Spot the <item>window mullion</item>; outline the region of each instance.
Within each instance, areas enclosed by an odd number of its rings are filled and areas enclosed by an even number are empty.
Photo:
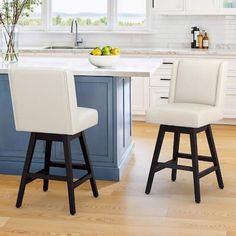
[[[117,0],[110,0],[110,1],[108,0],[109,9],[108,12],[109,26],[109,30],[114,30],[116,28],[117,22]]]
[[[47,31],[51,28],[51,0],[43,0],[42,11],[42,17],[44,30]]]
[[[146,4],[146,28],[150,31],[152,27],[151,23],[152,15],[152,4],[151,0],[145,0],[147,1]]]

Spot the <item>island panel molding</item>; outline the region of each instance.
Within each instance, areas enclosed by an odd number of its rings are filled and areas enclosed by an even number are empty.
[[[84,107],[89,107],[98,110],[99,118],[98,125],[85,132],[95,173],[96,179],[113,180],[120,180],[125,161],[131,154],[133,147],[131,136],[131,78],[101,77],[75,76],[76,89],[78,105]],[[5,174],[21,174],[27,149],[27,145],[29,137],[29,133],[23,132],[17,132],[15,129],[12,105],[11,100],[8,75],[4,74],[0,74],[0,103],[3,112],[0,118],[0,173]],[[44,142],[37,143],[36,154],[33,160],[33,170],[35,171],[43,167],[43,162],[45,146]],[[63,153],[63,149],[60,143],[53,143],[52,160],[64,161]],[[74,162],[79,162],[83,160],[82,153],[75,140],[72,144],[72,154]],[[52,169],[52,173],[63,174],[62,170]],[[75,173],[75,176],[80,176],[80,173]]]
[[[89,64],[87,58],[67,56],[63,57],[47,56],[33,56],[31,57],[22,57],[16,65],[9,65],[20,67],[64,68],[69,70],[75,75],[75,81],[78,106],[90,107],[98,110],[99,118],[98,125],[85,132],[95,173],[96,179],[113,180],[120,180],[122,172],[127,160],[131,155],[134,145],[132,141],[131,120],[131,77],[135,76],[150,77],[158,68],[163,61],[159,59],[129,58],[121,59],[117,66],[113,68],[99,69]],[[9,68],[0,63],[0,103],[2,110],[0,117],[0,174],[21,174],[26,153],[29,133],[21,132],[17,132],[15,129],[8,77],[7,73]],[[45,147],[45,143],[38,142],[35,157],[33,160],[32,170],[35,171],[43,167],[43,159]],[[63,161],[62,148],[58,142],[53,144],[52,158],[55,160]],[[82,153],[75,140],[72,146],[73,161],[82,161]],[[59,174],[63,174],[57,169],[52,169],[52,173]],[[75,171],[75,177],[79,177],[79,173]]]

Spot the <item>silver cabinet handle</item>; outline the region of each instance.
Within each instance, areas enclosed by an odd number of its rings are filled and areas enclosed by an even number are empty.
[[[166,65],[164,64],[169,65],[173,65],[173,62],[164,62],[161,64],[163,64]]]

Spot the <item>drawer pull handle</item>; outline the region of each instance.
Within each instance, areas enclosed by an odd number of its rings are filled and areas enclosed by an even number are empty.
[[[170,98],[166,97],[162,96],[164,97],[160,97],[160,99],[168,99]]]
[[[159,80],[164,81],[170,81],[172,79],[162,78]]]
[[[163,64],[166,65],[164,64],[169,65],[173,65],[173,62],[164,62],[161,64]]]

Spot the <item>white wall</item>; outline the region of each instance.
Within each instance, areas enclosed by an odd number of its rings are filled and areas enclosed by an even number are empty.
[[[221,48],[236,47],[236,17],[232,16],[153,16],[153,28],[155,32],[155,42],[158,46],[163,47],[190,47],[191,36],[190,32],[192,26],[197,26],[208,31],[209,35],[210,43],[210,48]]]
[[[121,47],[165,47],[174,48],[189,47],[190,43],[190,34],[191,26],[197,26],[206,30],[209,32],[210,44],[211,48],[220,48],[225,47],[236,48],[236,16],[161,16],[153,14],[152,19],[152,27],[153,33],[143,34],[128,33],[124,34],[100,33],[90,33],[82,34],[86,46],[96,46],[109,44]],[[20,46],[36,46],[59,45],[69,45],[73,44],[74,36],[68,32],[68,34],[62,33],[48,33],[46,37],[44,33],[20,33]]]

